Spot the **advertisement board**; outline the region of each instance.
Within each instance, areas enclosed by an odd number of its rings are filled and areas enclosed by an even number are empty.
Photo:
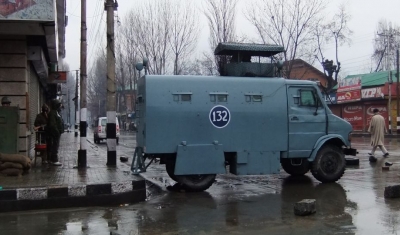
[[[342,92],[337,92],[337,103],[341,103],[352,102],[361,100],[361,90],[354,90],[350,91]]]
[[[378,104],[380,105],[366,105],[365,107],[366,113],[365,118],[366,116],[366,129],[368,129],[369,125],[374,114],[373,115],[373,111],[375,108],[379,110],[381,116],[382,115],[385,119],[386,127],[388,127],[388,110],[387,106],[383,104]]]
[[[349,78],[346,78],[339,81],[338,86],[337,92],[342,92],[354,90],[360,90],[361,88],[361,77],[353,77]]]
[[[59,71],[55,72],[50,72],[48,77],[48,81],[46,82],[54,84],[59,83],[66,83],[67,81],[67,72],[65,71]]]
[[[378,98],[382,99],[384,98],[383,87],[373,87],[375,88],[362,89],[361,92],[361,98],[364,99],[374,99]]]
[[[331,93],[327,95],[326,94],[322,94],[324,95],[324,99],[325,101],[328,105],[331,104],[336,104],[337,102],[337,100],[336,93]]]
[[[342,111],[343,119],[344,119],[350,123],[355,131],[362,131],[363,129],[363,106],[361,105],[347,105],[343,106],[343,113]]]
[[[47,21],[55,21],[55,0],[0,0],[0,20],[26,20]]]

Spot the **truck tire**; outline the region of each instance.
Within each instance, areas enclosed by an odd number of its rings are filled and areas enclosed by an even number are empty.
[[[345,169],[346,163],[344,155],[340,149],[336,146],[330,145],[324,145],[318,152],[313,162],[311,169],[312,174],[315,178],[323,183],[327,183],[334,182],[340,179],[344,173]]]
[[[305,174],[309,171],[310,167],[310,164],[307,159],[303,158],[305,159],[281,159],[281,165],[285,172],[293,176],[301,176]],[[295,161],[299,161],[300,164],[296,165],[294,165],[293,166],[292,161],[297,162]],[[301,160],[301,164],[300,162]]]
[[[171,179],[177,182],[178,182],[176,177],[174,173],[175,167],[175,157],[171,157],[167,158],[165,162],[166,170],[167,173]]]
[[[176,175],[177,182],[182,184],[184,188],[186,191],[195,192],[200,192],[206,190],[214,183],[216,176],[215,174],[206,174],[202,175]]]

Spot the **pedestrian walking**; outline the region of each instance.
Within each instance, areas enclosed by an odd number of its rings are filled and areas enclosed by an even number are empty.
[[[380,148],[382,152],[384,157],[388,157],[389,153],[388,152],[384,146],[384,134],[388,132],[386,127],[384,117],[379,114],[379,110],[375,108],[373,111],[374,115],[371,120],[368,130],[371,134],[371,141],[372,151],[368,154],[372,157],[370,159],[371,161],[376,160],[375,155],[375,151],[378,147]]]
[[[55,99],[51,101],[51,109],[48,115],[47,133],[49,137],[49,140],[48,147],[50,151],[50,158],[51,164],[56,166],[60,166],[63,165],[59,162],[58,155],[58,151],[60,139],[61,134],[64,132],[63,122],[61,116],[59,112],[61,112],[61,104],[59,100]]]
[[[36,131],[36,140],[38,144],[47,144],[48,141],[49,143],[49,139],[45,132],[48,121],[48,115],[49,109],[47,105],[43,104],[41,111],[41,113],[37,114],[37,115],[34,122],[34,131]],[[42,164],[47,164],[47,156],[50,156],[50,152],[48,148],[47,149],[47,154],[42,155]]]

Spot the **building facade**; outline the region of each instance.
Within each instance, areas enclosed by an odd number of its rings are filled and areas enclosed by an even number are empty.
[[[336,92],[337,102],[329,105],[333,113],[343,118],[352,124],[354,131],[363,132],[367,132],[373,113],[373,109],[377,108],[385,119],[387,128],[393,132],[397,131],[397,103],[398,99],[397,94],[397,83],[392,81],[391,71],[382,71],[373,73],[354,75],[350,75],[339,82]]]
[[[0,98],[7,96],[11,102],[11,106],[17,106],[19,109],[18,140],[18,153],[32,157],[35,140],[35,136],[33,130],[33,124],[36,116],[40,111],[42,105],[49,100],[57,97],[57,85],[51,76],[52,72],[56,72],[58,67],[65,55],[65,28],[67,23],[66,10],[66,0],[34,0],[9,1],[0,1]],[[0,133],[0,135],[5,135],[5,133]]]

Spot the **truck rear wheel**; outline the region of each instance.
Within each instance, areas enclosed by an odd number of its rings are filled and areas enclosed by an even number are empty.
[[[178,182],[178,181],[174,173],[175,167],[175,157],[173,158],[167,158],[165,162],[166,170],[167,173],[171,179],[177,182]]]
[[[214,183],[216,176],[215,174],[205,174],[203,175],[176,175],[177,182],[182,184],[187,191],[196,192],[198,192],[206,190]]]
[[[311,171],[314,177],[318,180],[324,183],[334,182],[340,179],[344,173],[346,163],[344,155],[340,149],[336,146],[330,145],[326,145],[321,148],[318,152],[316,157],[312,165]]]
[[[310,164],[307,159],[303,158],[305,159],[281,159],[281,164],[284,171],[291,175],[296,176],[300,176],[305,174],[309,171],[310,167]]]

